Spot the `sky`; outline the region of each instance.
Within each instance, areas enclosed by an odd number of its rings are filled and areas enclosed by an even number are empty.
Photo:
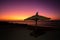
[[[59,16],[60,18],[60,11],[59,13],[60,9],[60,1],[58,0],[0,0],[0,20],[23,20],[27,18],[36,14],[37,11],[39,14],[39,15],[51,18],[53,20],[60,20]]]

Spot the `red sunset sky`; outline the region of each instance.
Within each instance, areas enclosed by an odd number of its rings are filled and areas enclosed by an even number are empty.
[[[58,0],[21,0],[19,1],[15,0],[9,1],[11,0],[6,1],[8,0],[2,0],[4,1],[1,0],[0,3],[0,20],[24,20],[24,19],[33,15],[35,15],[35,14],[38,10],[39,15],[48,17],[54,20],[55,20],[59,19],[60,20],[60,18],[58,17],[60,17],[59,13],[60,15],[59,9],[60,11],[60,9],[59,5],[60,7],[59,2]]]

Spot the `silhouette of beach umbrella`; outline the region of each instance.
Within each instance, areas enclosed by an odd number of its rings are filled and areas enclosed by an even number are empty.
[[[34,15],[23,20],[34,20],[36,23],[35,25],[37,26],[37,21],[40,20],[45,21],[46,20],[50,20],[50,18],[42,16],[40,16],[39,17],[38,12],[36,12],[36,15]]]

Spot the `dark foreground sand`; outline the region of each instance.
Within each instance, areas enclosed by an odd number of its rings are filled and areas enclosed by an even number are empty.
[[[5,22],[0,22],[0,40],[60,40],[60,25],[59,28],[55,28],[53,31],[51,28],[46,28],[46,27],[42,29],[45,32],[46,31],[46,33],[44,33],[43,35],[40,35],[41,36],[35,37],[30,35],[31,32],[34,30],[35,27],[34,28],[30,26],[27,25],[22,25],[22,24],[21,25],[20,24],[10,24]],[[38,30],[38,33],[43,31],[40,31],[40,29],[38,28],[39,30]],[[56,23],[57,27],[58,27],[57,23]],[[27,29],[27,27],[29,28]],[[35,31],[37,33],[37,31]],[[32,29],[33,29],[33,30]],[[47,30],[47,31],[46,30]],[[35,34],[34,35],[35,35]]]
[[[60,31],[58,30],[49,31],[42,35],[36,38],[35,37],[28,35],[31,34],[29,33],[33,31],[29,30],[28,30],[24,28],[25,29],[19,28],[18,29],[14,29],[6,30],[0,30],[0,36],[1,34],[0,39],[1,40],[60,40]]]

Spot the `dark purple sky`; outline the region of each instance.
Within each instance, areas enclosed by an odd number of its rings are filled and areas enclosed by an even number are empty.
[[[53,19],[60,19],[59,16],[60,18],[60,1],[58,0],[0,0],[0,20],[22,20],[30,16],[35,15],[35,14],[38,10],[39,14],[40,15],[52,18]]]

